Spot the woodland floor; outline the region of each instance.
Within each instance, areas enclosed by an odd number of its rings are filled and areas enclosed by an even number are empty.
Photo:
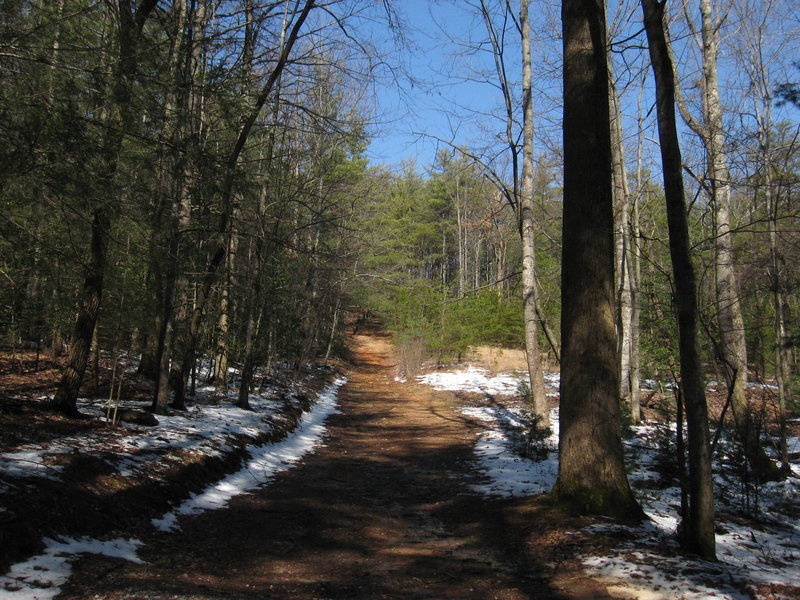
[[[456,411],[456,395],[395,381],[390,341],[374,330],[352,338],[353,360],[346,373],[349,381],[339,392],[339,413],[329,417],[325,445],[256,493],[235,498],[227,508],[180,519],[181,530],[164,534],[136,517],[117,529],[144,542],[138,553],[144,565],[102,556],[87,556],[73,563],[73,575],[57,597],[63,599],[298,599],[443,599],[610,598],[603,581],[584,575],[578,555],[598,550],[599,539],[575,534],[587,522],[572,519],[546,506],[519,500],[492,499],[475,493],[468,487],[482,476],[475,468],[472,448],[480,426]],[[132,496],[128,512],[153,513],[152,507],[138,505]]]
[[[471,599],[564,599],[642,598],[624,580],[589,574],[583,561],[586,556],[604,556],[621,541],[619,531],[586,528],[596,520],[570,517],[539,500],[488,496],[473,490],[486,477],[474,455],[475,441],[486,425],[464,414],[465,404],[486,402],[484,396],[435,390],[425,385],[395,381],[396,363],[390,339],[373,325],[350,337],[351,360],[341,368],[349,381],[338,391],[338,412],[328,417],[325,442],[293,468],[279,473],[269,485],[232,499],[226,508],[179,518],[179,530],[165,533],[154,528],[151,519],[238,467],[246,450],[228,439],[231,450],[216,458],[198,459],[188,453],[160,456],[150,472],[133,480],[104,472],[103,460],[76,451],[60,457],[61,479],[13,482],[4,492],[0,514],[0,575],[12,563],[42,551],[43,537],[78,536],[137,538],[143,544],[137,551],[143,565],[98,554],[86,554],[72,563],[72,574],[57,599],[158,600],[248,600]],[[63,436],[102,435],[109,453],[114,451],[116,432],[97,420],[66,419],[43,411],[36,397],[52,392],[58,370],[56,364],[11,365],[0,362],[0,451]],[[309,400],[303,395],[285,393],[263,442],[278,441],[295,427]],[[132,378],[126,381],[122,396],[146,399],[148,390]],[[332,375],[323,373],[307,390],[323,387]],[[797,597],[788,588],[775,598]]]

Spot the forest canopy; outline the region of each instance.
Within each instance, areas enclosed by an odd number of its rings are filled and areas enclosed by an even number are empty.
[[[452,28],[442,16],[443,4],[429,3],[433,27],[415,31],[412,16],[397,4],[361,1],[151,0],[108,2],[89,0],[11,0],[0,5],[0,203],[0,338],[7,349],[34,348],[65,360],[64,379],[54,402],[69,413],[85,376],[103,355],[141,354],[141,373],[157,382],[152,409],[183,405],[189,374],[200,356],[213,360],[213,383],[226,388],[229,364],[242,369],[240,404],[245,405],[254,368],[282,361],[300,368],[311,360],[341,355],[347,315],[367,307],[380,316],[410,354],[438,362],[461,359],[470,345],[526,346],[526,322],[536,321],[535,341],[543,357],[556,363],[560,354],[563,157],[561,143],[559,33],[551,25],[558,4],[545,5],[530,21],[531,87],[525,88],[520,17],[504,2],[466,2],[451,10]],[[707,372],[722,380],[747,371],[752,379],[780,379],[788,408],[795,409],[798,290],[798,121],[791,2],[686,2],[669,5],[668,24],[674,53],[692,255],[698,275],[702,359]],[[622,402],[633,406],[640,377],[670,377],[677,372],[678,358],[664,196],[655,130],[654,97],[638,3],[624,1],[608,8],[617,314]],[[396,165],[374,164],[369,152],[387,118],[375,88],[399,87],[409,99],[418,89],[446,104],[453,135],[423,131],[439,148],[428,163],[400,156]],[[449,72],[405,72],[423,38],[451,57]],[[735,288],[742,326],[721,313],[720,286]],[[702,53],[704,6],[710,6],[716,42],[714,56]],[[726,331],[742,331],[743,365],[737,366]],[[466,82],[479,92],[452,102],[445,91]],[[729,265],[736,284],[722,283],[717,274]],[[715,104],[709,101],[712,66],[717,71]],[[531,296],[534,319],[523,318],[523,301]]]

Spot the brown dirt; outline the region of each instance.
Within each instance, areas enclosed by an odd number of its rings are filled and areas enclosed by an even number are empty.
[[[443,599],[610,598],[603,584],[583,576],[576,559],[586,541],[570,532],[586,522],[573,520],[545,506],[518,500],[489,499],[470,492],[469,483],[480,477],[472,465],[472,449],[478,426],[455,411],[455,396],[393,381],[393,364],[389,340],[374,333],[353,337],[354,362],[340,396],[341,413],[329,418],[326,445],[258,493],[236,498],[228,508],[181,520],[182,531],[170,534],[144,532],[139,535],[146,545],[139,554],[148,564],[138,565],[103,557],[87,557],[75,564],[74,576],[58,598],[66,599],[286,599]]]

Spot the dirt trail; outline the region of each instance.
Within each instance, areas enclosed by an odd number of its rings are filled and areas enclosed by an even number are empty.
[[[181,533],[148,535],[140,555],[148,563],[140,566],[109,558],[89,557],[76,563],[74,575],[59,598],[152,599],[380,599],[446,599],[609,598],[602,586],[581,576],[573,561],[574,546],[562,517],[523,502],[483,498],[470,492],[469,483],[479,476],[470,462],[477,426],[453,410],[454,395],[394,382],[389,340],[374,334],[352,337],[355,360],[340,394],[340,413],[330,417],[327,444],[259,493],[235,499],[228,508],[181,520]]]

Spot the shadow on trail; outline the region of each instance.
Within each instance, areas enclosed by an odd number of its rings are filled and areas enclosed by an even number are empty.
[[[453,418],[442,395],[422,395],[418,388],[398,386],[388,377],[389,354],[361,352],[350,384],[341,389],[339,413],[330,417],[325,445],[294,469],[279,474],[271,485],[250,496],[237,497],[228,508],[180,520],[182,531],[172,534],[152,534],[141,554],[147,565],[122,564],[112,559],[95,559],[80,563],[81,573],[60,598],[216,599],[267,600],[481,599],[520,600],[539,598],[608,598],[602,588],[563,592],[551,581],[555,561],[567,559],[552,548],[562,540],[552,539],[545,509],[531,507],[520,501],[490,499],[471,492],[469,485],[481,476],[474,471],[470,425]]]
[[[489,599],[566,598],[549,587],[545,567],[526,551],[523,531],[504,520],[504,502],[490,501],[464,492],[462,476],[449,470],[452,447],[428,453],[425,459],[410,465],[395,457],[378,453],[369,458],[340,459],[303,467],[277,480],[265,494],[235,501],[230,508],[182,520],[183,532],[147,539],[148,552],[141,553],[148,566],[127,566],[90,589],[72,591],[76,598],[99,597],[136,589],[135,598],[250,599],[413,599],[460,598]],[[408,452],[430,449],[424,444],[412,444]]]

